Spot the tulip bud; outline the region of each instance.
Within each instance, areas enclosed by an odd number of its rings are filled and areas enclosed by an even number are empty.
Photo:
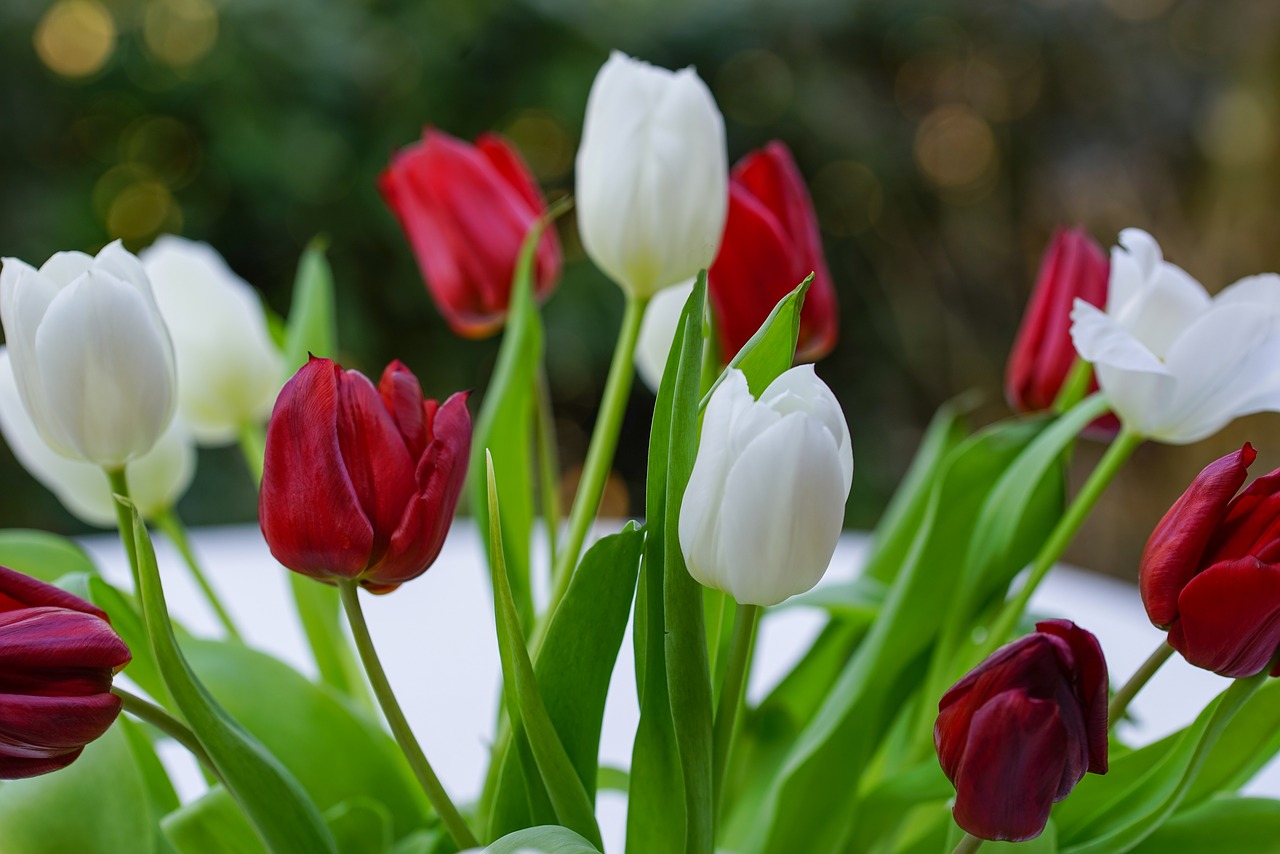
[[[598,73],[589,94],[581,144],[576,158],[578,226],[584,248],[595,264],[625,290],[642,298],[696,275],[714,260],[725,223],[727,199],[727,158],[723,120],[707,87],[690,67],[673,73],[614,52]]]
[[[693,290],[694,282],[688,281],[662,290],[653,297],[647,306],[638,335],[635,356],[636,369],[643,381],[656,394],[660,386],[668,359],[683,313],[684,306]]]
[[[806,185],[786,145],[775,141],[741,159],[734,168],[729,187],[729,202],[723,240],[709,274],[708,285],[725,363],[729,362],[756,332],[779,301],[812,272],[815,276],[806,294],[801,317],[796,359],[810,362],[824,357],[835,345],[838,332],[838,316],[834,286],[824,256],[817,221]]]
[[[454,332],[468,338],[486,337],[501,328],[506,318],[514,272],[523,241],[546,207],[543,196],[523,160],[507,141],[493,133],[480,136],[474,146],[429,127],[420,142],[400,151],[378,180],[383,197],[398,219],[412,247],[434,301]],[[533,280],[537,297],[546,298],[554,288],[561,273],[561,247],[553,227],[543,231],[536,253]]]
[[[1077,297],[1072,312],[1072,337],[1079,355],[1094,364],[1098,382],[1122,423],[1133,433],[1168,443],[1185,444],[1210,436],[1239,416],[1262,411],[1280,411],[1280,372],[1274,369],[1280,357],[1280,275],[1266,274],[1244,278],[1210,298],[1204,287],[1181,269],[1163,260],[1160,248],[1147,232],[1126,228],[1112,254],[1106,312]]]
[[[268,416],[282,380],[283,360],[269,333],[261,300],[253,288],[229,268],[223,258],[209,245],[165,234],[139,255],[174,344],[178,381],[178,411],[198,442],[207,446],[233,442],[244,425],[263,423]]]
[[[88,524],[103,527],[114,527],[117,523],[116,503],[108,480],[97,465],[56,454],[42,439],[21,401],[7,348],[0,348],[0,430],[15,457],[28,472],[57,498],[70,513]],[[172,507],[190,486],[196,466],[196,451],[190,436],[180,418],[174,418],[153,448],[131,463],[126,470],[130,496],[144,518],[151,518]]]
[[[1011,352],[1006,372],[1006,396],[1014,410],[1020,412],[1039,412],[1052,407],[1077,357],[1070,335],[1072,304],[1077,297],[1098,308],[1105,307],[1110,264],[1099,246],[1081,228],[1057,229],[1046,252],[1029,302]]]
[[[1064,619],[1036,623],[1037,631],[1000,648],[948,690],[941,700],[933,737],[942,769],[957,791],[953,815],[960,828],[981,839],[1019,841],[1037,837],[1045,828],[1052,804],[1065,798],[1086,773],[1106,774],[1108,760],[1107,669],[1100,645],[1091,633]]]
[[[1257,454],[1250,444],[1207,465],[1157,525],[1144,550],[1139,569],[1140,593],[1152,623],[1169,631],[1168,641],[1189,663],[1235,679],[1252,676],[1268,668],[1280,649],[1280,469],[1260,477],[1237,495]],[[1280,665],[1271,674],[1280,676]]]
[[[175,361],[169,336],[141,263],[116,240],[94,257],[78,252],[55,253],[38,271],[18,259],[6,258],[0,271],[0,315],[22,401],[44,440],[59,454],[116,469],[150,450],[169,425],[175,410]]]
[[[811,364],[783,372],[755,401],[742,371],[731,369],[707,404],[696,460],[681,505],[678,532],[689,573],[702,585],[727,592],[740,604],[773,605],[812,588],[826,571],[840,535],[853,472],[851,440],[843,413],[831,390],[816,376]]]
[[[0,706],[0,779],[21,779],[59,770],[77,759],[85,745],[101,736],[114,722],[121,708],[121,700],[110,692],[113,675],[132,659],[128,648],[111,627],[104,612],[68,592],[0,566]]]
[[[259,514],[262,529],[273,556],[289,569],[328,582],[355,580],[374,593],[387,592],[425,572],[438,556],[455,511],[465,476],[471,440],[471,422],[464,393],[454,394],[443,405],[424,399],[417,379],[403,364],[394,361],[386,368],[377,387],[357,371],[346,371],[328,359],[311,358],[284,386],[268,424]]]

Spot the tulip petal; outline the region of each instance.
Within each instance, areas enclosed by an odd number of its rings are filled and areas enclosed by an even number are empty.
[[[1076,695],[1083,718],[1084,734],[1088,756],[1087,771],[1104,775],[1108,768],[1108,698],[1109,679],[1104,655],[1096,636],[1066,619],[1036,622],[1036,631],[1059,638],[1066,643],[1071,652],[1070,660],[1063,660],[1063,671],[1072,675]],[[1078,775],[1059,795],[1059,799],[1065,796],[1078,780]]]
[[[1191,664],[1231,678],[1246,678],[1266,670],[1280,647],[1280,567],[1263,563],[1253,556],[1246,557],[1214,564],[1192,579],[1182,591],[1178,601],[1179,617],[1170,630],[1169,641]]]
[[[656,394],[659,388],[668,358],[683,312],[683,307],[694,287],[694,281],[688,281],[667,288],[654,295],[647,306],[639,333],[635,355],[636,369],[644,383]]]
[[[79,749],[103,734],[118,716],[122,701],[112,693],[99,693],[85,696],[58,697],[0,694],[0,755],[13,758],[42,759],[54,758]]]
[[[1226,516],[1219,525],[1205,551],[1200,563],[1205,566],[1251,554],[1266,564],[1280,559],[1280,468],[1256,479],[1230,502]]]
[[[429,426],[426,421],[421,387],[415,375],[401,361],[395,360],[387,366],[378,384],[378,390],[384,405],[392,417],[412,460],[419,460],[429,441]]]
[[[1072,324],[1071,333],[1074,344],[1080,356],[1089,362],[1131,372],[1168,373],[1163,363],[1128,330],[1106,313],[1080,298],[1075,298],[1071,314]]]
[[[105,621],[108,619],[106,614],[96,606],[78,597],[55,586],[7,568],[0,565],[0,613],[22,608],[43,607],[63,608],[93,616]]]
[[[760,398],[761,403],[784,415],[796,411],[803,412],[817,419],[831,434],[839,450],[839,464],[845,487],[846,498],[851,485],[854,466],[850,433],[842,408],[828,385],[818,378],[812,364],[796,366],[782,373],[765,389]]]
[[[1245,277],[1226,287],[1212,299],[1215,306],[1233,303],[1242,303],[1265,307],[1272,310],[1280,310],[1280,276],[1275,273],[1267,273]]]
[[[112,672],[131,661],[130,651],[104,617],[60,607],[45,606],[0,612],[0,693],[13,693],[5,685],[16,672],[50,670],[49,681],[55,685],[61,677],[76,675],[70,672],[59,674],[59,670],[76,671],[84,675],[93,675],[101,680],[96,691],[110,690]],[[40,694],[52,692],[38,689],[30,692]]]

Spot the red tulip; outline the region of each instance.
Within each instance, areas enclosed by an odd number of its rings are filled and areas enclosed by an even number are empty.
[[[438,556],[455,512],[465,475],[471,440],[471,422],[464,393],[453,394],[443,405],[424,399],[417,378],[398,360],[386,368],[377,387],[357,371],[345,371],[331,360],[312,357],[281,390],[268,426],[259,512],[261,528],[274,557],[290,569],[326,582],[354,580],[372,592],[387,592],[425,572]]]
[[[1107,668],[1100,646],[1092,634],[1067,620],[1037,622],[1036,631],[999,649],[947,691],[940,702],[934,737],[942,769],[958,791],[953,813],[958,826],[982,839],[1019,841],[1037,837],[1046,825],[1052,804],[1066,797],[1087,771],[1103,775],[1107,769]]]
[[[757,331],[778,302],[812,272],[815,277],[805,297],[796,356],[800,361],[814,361],[826,355],[834,347],[839,332],[835,289],[825,260],[815,214],[807,188],[787,146],[777,140],[743,158],[734,167],[730,181],[728,214],[720,250],[709,271],[710,298],[721,338],[722,356],[727,363]]]
[[[1240,450],[1224,456],[1206,467],[1160,521],[1147,543],[1140,565],[1140,592],[1152,623],[1169,630],[1168,642],[1192,664],[1235,679],[1258,674],[1270,665],[1280,649],[1280,469],[1260,477],[1237,495],[1257,454],[1248,442]],[[1280,675],[1280,664],[1271,673]]]
[[[1006,372],[1006,394],[1011,406],[1018,412],[1037,412],[1051,408],[1078,356],[1070,335],[1072,305],[1077,297],[1101,308],[1106,305],[1110,265],[1101,248],[1080,227],[1056,231],[1044,257],[1038,277],[1011,352]],[[1114,434],[1119,428],[1113,416],[1094,425]],[[1093,380],[1091,388],[1096,391],[1098,385]]]
[[[121,700],[110,692],[113,675],[132,659],[128,648],[111,627],[105,612],[63,590],[0,566],[0,779],[19,779],[56,771],[72,763],[89,743],[103,734],[113,724],[121,708]]]
[[[501,328],[507,313],[514,270],[523,241],[545,209],[545,200],[519,154],[500,136],[484,134],[472,145],[428,127],[421,141],[400,151],[380,177],[379,186],[385,200],[397,217],[411,245],[435,303],[455,333],[470,338],[486,337]],[[554,228],[546,228],[540,240],[535,257],[534,284],[536,294],[544,299],[556,285],[561,271],[561,249]]]

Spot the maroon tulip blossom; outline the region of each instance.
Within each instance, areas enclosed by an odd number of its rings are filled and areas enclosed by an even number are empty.
[[[397,217],[413,249],[431,295],[451,328],[459,335],[472,338],[486,337],[501,328],[507,314],[514,271],[523,241],[546,207],[542,194],[519,154],[500,136],[484,134],[472,145],[429,127],[420,142],[399,151],[378,182],[385,201]],[[539,240],[534,267],[534,290],[543,299],[555,288],[561,272],[561,248],[554,228],[547,228]]]
[[[289,569],[330,583],[354,579],[371,592],[387,592],[423,573],[437,558],[453,517],[465,477],[471,441],[471,422],[464,393],[455,394],[441,405],[424,397],[416,377],[398,360],[386,368],[377,387],[357,371],[345,371],[331,360],[312,357],[283,388],[269,421],[258,518],[272,554]]]
[[[776,140],[738,161],[731,175],[727,220],[719,251],[708,274],[711,301],[721,341],[723,359],[727,363],[756,332],[778,302],[812,272],[815,276],[804,301],[796,356],[802,361],[816,361],[831,351],[838,336],[838,316],[835,289],[825,261],[817,221],[805,182],[787,147]]]
[[[130,651],[110,625],[106,614],[89,603],[58,588],[0,566],[0,779],[21,779],[60,770],[78,758],[86,744],[98,738],[112,725],[121,710],[121,700],[110,692],[113,676],[132,659]]]
[[[982,839],[1019,841],[1037,837],[1046,825],[1052,804],[1066,797],[1087,771],[1103,775],[1107,769],[1107,667],[1100,647],[1093,634],[1064,619],[1036,623],[1037,631],[1000,648],[946,692],[941,701],[933,735],[941,766],[958,791],[953,815],[959,827]]]
[[[1160,521],[1147,543],[1140,565],[1140,592],[1151,622],[1169,631],[1168,642],[1192,664],[1234,679],[1255,675],[1268,668],[1280,648],[1280,469],[1259,477],[1237,495],[1257,454],[1248,442],[1240,450],[1224,456],[1206,467]],[[1280,675],[1280,664],[1271,673]]]

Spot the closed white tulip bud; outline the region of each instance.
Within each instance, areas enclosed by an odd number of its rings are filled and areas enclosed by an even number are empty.
[[[656,394],[659,388],[685,305],[694,287],[694,282],[685,282],[662,291],[653,297],[646,308],[638,335],[635,357],[636,369],[643,381]]]
[[[43,439],[59,454],[116,469],[148,452],[170,424],[175,410],[175,361],[169,337],[141,263],[116,240],[94,257],[78,252],[57,252],[38,270],[17,259],[5,258],[0,273],[0,314],[21,399]]]
[[[815,376],[813,365],[800,365],[782,374],[755,400],[741,371],[732,368],[707,405],[695,464],[683,498],[679,520],[679,539],[689,572],[700,584],[729,593],[739,604],[773,605],[812,588],[826,572],[840,535],[853,472],[851,439],[843,412],[829,387]]]
[[[97,465],[56,454],[42,439],[21,400],[7,348],[0,348],[0,432],[19,463],[75,516],[88,524],[103,527],[115,527],[117,517],[113,491],[101,468]],[[129,464],[126,473],[131,497],[145,518],[151,518],[172,507],[190,486],[196,466],[196,452],[191,437],[179,418],[175,418],[152,449]]]
[[[1094,364],[1098,382],[1126,428],[1142,436],[1174,444],[1190,443],[1210,436],[1239,416],[1261,411],[1280,411],[1280,276],[1269,274],[1246,277],[1211,298],[1202,285],[1180,268],[1163,260],[1160,248],[1151,235],[1137,229],[1125,229],[1113,250],[1106,312],[1077,298],[1072,311],[1072,336],[1079,355]]]
[[[171,333],[176,358],[178,382],[178,411],[201,445],[232,443],[241,427],[267,420],[283,380],[283,357],[271,339],[261,301],[253,288],[230,269],[222,257],[209,245],[166,234],[140,254],[162,315]]]
[[[691,67],[672,72],[614,52],[598,73],[589,94],[581,144],[576,159],[576,201],[581,242],[594,263],[628,292],[644,297],[689,278],[711,265],[720,244],[727,210],[728,172],[724,123],[709,90]]]

